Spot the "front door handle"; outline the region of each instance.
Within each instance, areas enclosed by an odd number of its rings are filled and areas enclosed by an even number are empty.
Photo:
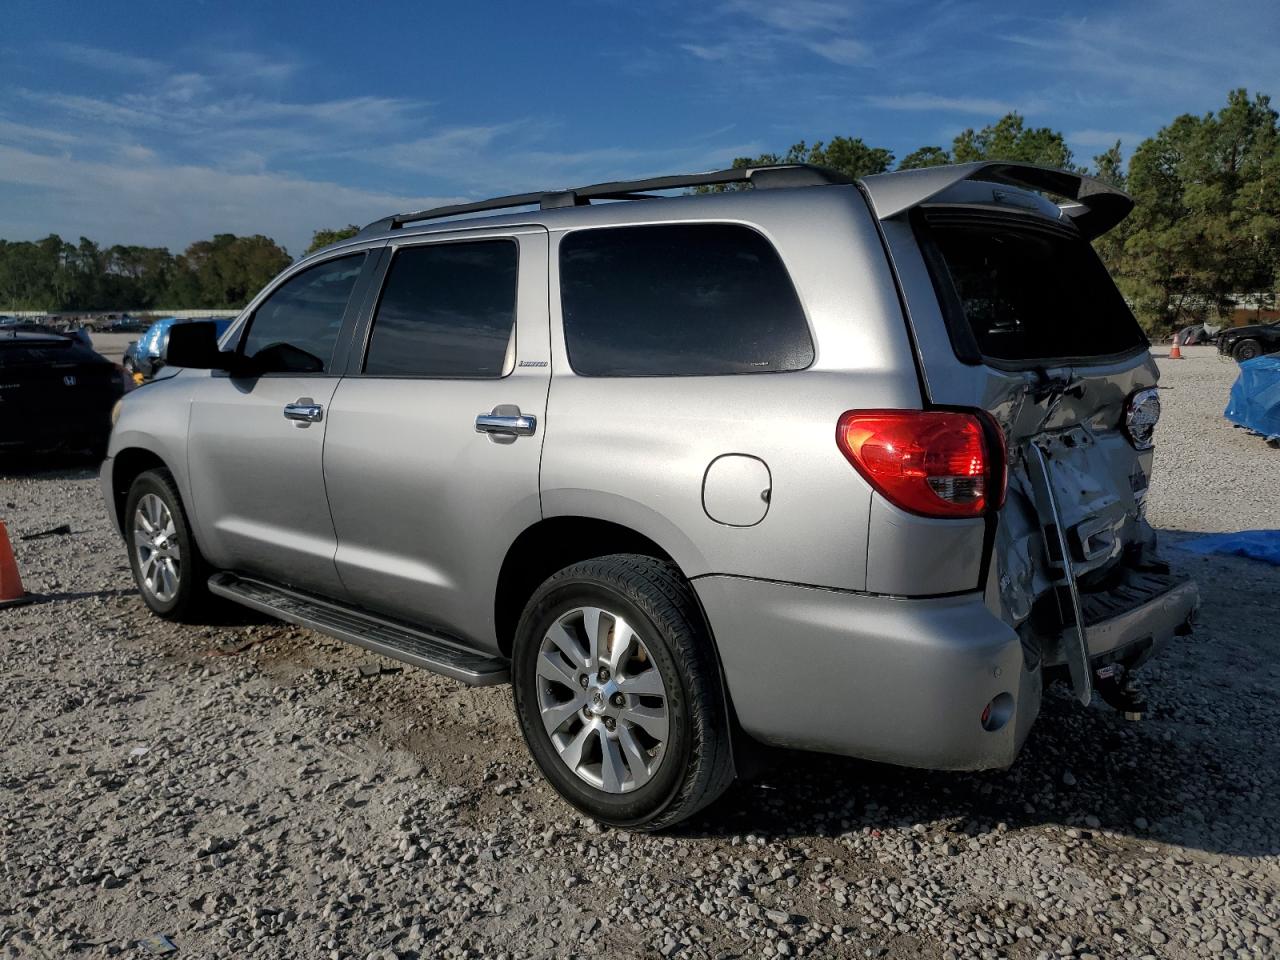
[[[298,427],[307,427],[311,423],[321,421],[323,416],[323,406],[314,402],[313,398],[303,397],[292,403],[286,404],[283,411],[283,416],[287,419],[295,421]]]

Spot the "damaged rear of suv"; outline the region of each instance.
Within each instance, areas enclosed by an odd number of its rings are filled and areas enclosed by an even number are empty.
[[[1159,403],[1148,344],[1089,243],[1129,213],[1129,197],[1082,175],[1018,164],[972,163],[849,180],[823,168],[784,165],[602,184],[393,215],[287,269],[216,342],[212,325],[182,324],[170,334],[165,375],[124,398],[101,479],[108,506],[126,539],[141,595],[158,616],[189,619],[211,593],[474,685],[511,681],[516,715],[534,760],[565,799],[606,823],[654,830],[701,810],[732,782],[740,738],[940,770],[1010,765],[1038,714],[1045,681],[1061,674],[1086,705],[1096,694],[1130,713],[1140,708],[1125,680],[1161,644],[1189,628],[1197,589],[1162,562],[1144,510]],[[673,197],[660,192],[727,183],[752,189]]]
[[[1004,450],[1004,502],[985,524],[981,576],[988,605],[1019,634],[1026,676],[1065,674],[1081,703],[1088,704],[1095,692],[1126,713],[1142,709],[1125,675],[1148,658],[1162,640],[1189,632],[1198,597],[1194,582],[1170,572],[1143,513],[1160,405],[1149,344],[1089,242],[1121,220],[1133,206],[1128,197],[1086,177],[1021,165],[979,164],[866,181],[906,300],[924,391],[933,405],[979,408],[996,424]],[[1023,697],[1016,720],[1025,729],[1036,698]],[[1059,206],[1043,193],[1070,198]]]

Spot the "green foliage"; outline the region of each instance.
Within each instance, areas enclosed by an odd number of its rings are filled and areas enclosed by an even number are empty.
[[[197,242],[176,258],[165,248],[116,245],[104,250],[83,236],[74,246],[55,234],[35,242],[0,241],[0,310],[36,310],[52,312],[107,309],[196,308],[232,308],[241,306],[291,261],[285,250],[264,236],[239,237],[223,233],[210,240]]]
[[[949,164],[953,162],[949,152],[938,146],[925,146],[913,151],[902,158],[898,165],[898,170],[904,170],[937,166]]]
[[[1067,147],[1063,134],[1050,128],[1026,128],[1023,116],[1013,111],[996,122],[977,131],[968,128],[954,139],[951,154],[955,164],[983,160],[1007,160],[1039,164],[1064,169],[1075,169],[1072,164],[1072,151]]]
[[[809,146],[804,140],[792,145],[785,154],[768,153],[755,157],[734,158],[732,166],[738,169],[758,166],[799,163],[808,163],[827,167],[854,179],[887,171],[894,160],[893,152],[882,148],[868,146],[861,138],[836,136],[828,142],[818,141]],[[742,189],[745,185],[731,184],[695,188],[695,192],[703,193]]]
[[[1121,141],[1117,140],[1115,144],[1103,153],[1095,156],[1093,170],[1090,171],[1092,176],[1112,186],[1122,190],[1126,188],[1127,177],[1125,172],[1121,145]]]
[[[1136,202],[1135,211],[1111,244],[1120,246],[1108,258],[1123,290],[1146,328],[1160,332],[1193,320],[1221,319],[1233,309],[1233,295],[1269,294],[1276,289],[1280,263],[1280,128],[1268,97],[1233,90],[1224,109],[1204,116],[1182,115],[1136,148],[1128,168],[1127,185]]]
[[[303,255],[308,255],[340,241],[353,237],[359,233],[360,228],[355,225],[349,225],[344,228],[332,229],[321,229],[314,232],[312,240]]]

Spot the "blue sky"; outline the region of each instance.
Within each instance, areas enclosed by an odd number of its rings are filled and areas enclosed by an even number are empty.
[[[745,154],[784,149],[797,139],[853,135],[902,155],[923,144],[948,145],[955,134],[1017,108],[1033,123],[1063,129],[1078,159],[1088,159],[1120,137],[1129,148],[1180,113],[1215,110],[1235,85],[1280,96],[1280,15],[1273,0],[1010,4],[727,0],[705,3],[564,2],[554,3],[151,2],[75,4],[8,0],[0,33],[0,238],[32,239],[48,234],[179,248],[216,232],[265,233],[299,254],[315,228],[363,222],[423,204],[636,175],[710,169]]]

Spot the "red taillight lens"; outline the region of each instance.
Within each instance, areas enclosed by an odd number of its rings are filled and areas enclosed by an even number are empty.
[[[990,503],[998,506],[1003,497],[1003,458],[989,447],[988,429],[976,413],[941,411],[876,410],[847,412],[838,420],[837,444],[852,464],[873,487],[899,508],[928,517],[974,517],[981,516]]]

